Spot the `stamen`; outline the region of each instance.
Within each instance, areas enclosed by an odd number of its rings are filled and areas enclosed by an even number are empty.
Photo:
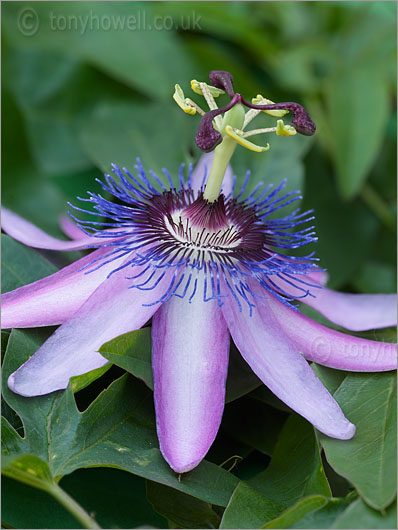
[[[208,105],[210,110],[216,110],[219,108],[218,107],[215,101],[212,93],[209,87],[206,83],[202,82],[200,84],[200,88],[203,95]],[[220,116],[216,115],[214,115],[214,119],[217,129],[220,130],[222,126],[222,120]]]
[[[195,93],[203,96],[204,95],[201,88],[201,83],[194,79],[192,80],[191,81],[191,88]],[[213,97],[217,98],[220,95],[225,93],[225,91],[221,89],[211,86],[208,85],[208,89],[209,89]]]
[[[190,98],[186,98],[185,100],[186,104],[191,106],[194,109],[202,116],[205,114],[205,111],[195,102],[191,99]]]
[[[265,105],[255,105],[246,101],[241,97],[242,104],[249,108],[259,110],[286,110],[293,113],[293,117],[291,121],[292,126],[302,135],[311,136],[316,132],[316,126],[305,109],[299,104],[292,102],[287,102]]]
[[[173,95],[173,98],[175,101],[184,112],[192,115],[196,114],[196,110],[195,106],[191,106],[189,101],[185,98],[184,93],[181,88],[177,83],[175,86],[175,91]]]
[[[214,110],[219,108],[218,107],[212,94],[207,84],[203,82],[200,82],[200,88],[203,95],[208,105],[210,110]]]
[[[277,127],[272,127],[270,128],[254,129],[243,133],[242,136],[244,138],[259,134],[275,132],[277,131]]]
[[[233,129],[230,125],[225,126],[225,131],[228,136],[244,147],[252,151],[257,152],[262,152],[266,151],[270,149],[269,143],[265,146],[260,146],[249,141],[243,136],[244,132],[237,129]]]

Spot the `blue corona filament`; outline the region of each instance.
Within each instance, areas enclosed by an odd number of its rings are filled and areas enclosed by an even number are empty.
[[[180,166],[178,174],[179,186],[175,187],[170,173],[163,169],[168,182],[168,188],[159,176],[150,170],[151,181],[137,157],[135,177],[127,169],[112,165],[113,176],[105,174],[105,183],[97,179],[103,190],[119,202],[113,202],[99,194],[87,192],[88,198],[77,198],[92,205],[92,211],[69,204],[75,210],[106,218],[106,221],[79,220],[69,212],[82,231],[99,240],[86,248],[106,248],[110,251],[85,265],[86,275],[114,261],[116,266],[108,276],[125,269],[129,289],[154,290],[169,271],[171,277],[168,286],[161,296],[157,293],[150,305],[165,302],[174,296],[192,301],[195,296],[201,296],[204,301],[216,300],[221,307],[226,296],[231,296],[241,309],[246,305],[251,311],[272,296],[291,308],[297,309],[294,300],[313,295],[309,289],[318,287],[302,276],[319,269],[313,252],[303,257],[288,255],[279,251],[292,251],[317,240],[313,226],[301,227],[314,219],[312,210],[301,212],[297,209],[281,218],[273,219],[271,215],[301,198],[300,193],[295,191],[279,196],[286,183],[286,179],[275,188],[259,183],[250,195],[243,199],[250,176],[248,171],[242,187],[234,197],[235,179],[232,192],[226,196],[221,195],[216,202],[210,203],[202,198],[207,175],[206,168],[200,189],[196,191],[191,187],[192,165],[188,169],[188,176],[184,176],[184,163]]]

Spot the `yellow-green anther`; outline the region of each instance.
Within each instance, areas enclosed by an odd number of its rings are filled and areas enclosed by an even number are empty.
[[[196,80],[191,80],[191,87],[193,91],[197,94],[202,95],[204,95],[201,87],[201,83]],[[220,95],[225,93],[225,91],[221,89],[214,87],[210,85],[207,85],[208,88],[211,94],[214,98],[216,98]]]
[[[205,111],[198,105],[192,100],[189,98],[185,98],[185,104],[193,108],[194,110],[195,108],[197,113],[198,112],[202,117],[205,113]]]
[[[187,113],[192,115],[196,114],[197,110],[196,108],[192,106],[187,98],[185,98],[184,93],[180,86],[177,83],[175,86],[175,91],[173,95],[173,98],[175,101],[183,111]]]
[[[230,125],[227,125],[225,129],[226,134],[231,138],[244,147],[252,151],[257,152],[262,152],[270,150],[270,146],[267,142],[267,146],[260,146],[253,143],[243,137],[243,131],[237,129],[233,129]]]
[[[280,136],[292,136],[296,134],[297,132],[295,128],[293,126],[284,124],[283,120],[277,120],[276,134]]]
[[[274,102],[266,98],[265,98],[260,94],[258,94],[256,98],[252,98],[252,103],[256,105],[267,105],[274,104]],[[281,109],[276,109],[278,110],[265,110],[261,111],[264,112],[272,116],[280,118],[287,114],[290,111]]]

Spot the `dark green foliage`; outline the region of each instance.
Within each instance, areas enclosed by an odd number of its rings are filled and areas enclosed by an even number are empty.
[[[396,58],[396,4],[392,2],[80,2],[6,2],[1,5],[3,28],[2,65],[2,203],[55,236],[62,237],[57,219],[68,210],[67,201],[100,188],[95,180],[114,163],[131,167],[138,155],[145,166],[158,172],[166,166],[175,177],[180,162],[195,162],[201,156],[193,141],[199,118],[186,115],[170,99],[177,82],[188,97],[201,102],[189,89],[190,79],[206,80],[210,69],[226,69],[234,73],[236,90],[249,99],[259,93],[275,101],[296,101],[306,106],[318,127],[315,137],[267,138],[272,149],[264,154],[249,153],[238,146],[232,163],[240,185],[247,169],[252,169],[249,191],[260,181],[277,184],[286,176],[288,189],[303,189],[303,207],[314,209],[319,242],[314,249],[331,276],[329,286],[352,292],[391,292],[395,290]],[[7,331],[2,334],[3,378],[3,521],[6,528],[81,528],[80,523],[54,498],[58,486],[73,498],[105,528],[395,528],[396,381],[392,374],[351,374],[314,366],[315,371],[339,402],[348,418],[357,425],[357,436],[348,442],[331,439],[318,433],[264,388],[232,346],[227,392],[227,404],[219,434],[203,463],[179,480],[162,458],[157,443],[151,388],[150,327],[115,338],[100,349],[110,363],[104,370],[74,378],[66,391],[29,399],[11,393],[6,384],[7,375],[28,359],[53,330]],[[8,291],[51,274],[80,255],[35,251],[2,235],[2,292]],[[135,19],[135,28],[96,28],[96,20]],[[29,8],[40,23],[31,35],[22,16]],[[394,341],[391,329],[365,334],[370,339]],[[257,126],[268,126],[269,117],[261,117]]]

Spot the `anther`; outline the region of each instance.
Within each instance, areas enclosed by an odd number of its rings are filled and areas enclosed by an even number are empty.
[[[246,101],[242,98],[242,103],[247,107],[252,109],[263,110],[274,110],[281,109],[290,111],[293,115],[291,122],[291,124],[300,134],[308,136],[312,136],[316,130],[316,126],[310,117],[307,111],[300,105],[296,103],[292,102],[287,102],[265,105],[255,105]]]

